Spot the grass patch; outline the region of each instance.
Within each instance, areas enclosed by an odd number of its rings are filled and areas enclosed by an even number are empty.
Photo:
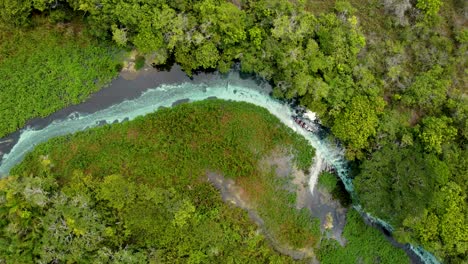
[[[119,51],[109,44],[96,42],[82,30],[80,24],[73,23],[66,25],[51,25],[41,20],[37,20],[38,26],[32,29],[2,28],[0,32],[0,103],[0,138],[12,132],[23,126],[27,120],[36,117],[44,117],[68,105],[80,103],[93,92],[97,91],[117,75],[117,55]]]

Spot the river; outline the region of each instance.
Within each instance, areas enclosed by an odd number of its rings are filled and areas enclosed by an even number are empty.
[[[0,140],[0,177],[8,175],[10,169],[23,160],[24,156],[38,144],[44,142],[53,137],[69,134],[107,123],[122,122],[153,112],[161,107],[170,107],[181,102],[190,101],[196,101],[211,98],[248,102],[266,108],[288,126],[306,138],[316,150],[314,169],[311,173],[309,185],[313,193],[319,172],[325,165],[333,167],[344,184],[351,197],[355,197],[352,181],[348,176],[349,169],[343,154],[343,149],[323,138],[323,131],[319,124],[315,124],[319,132],[313,133],[308,132],[295,123],[291,117],[296,113],[296,109],[287,104],[274,99],[270,96],[271,86],[266,82],[251,76],[243,77],[236,70],[226,75],[222,75],[214,73],[202,73],[195,75],[192,79],[187,77],[178,66],[174,66],[170,71],[160,71],[150,68],[146,68],[133,80],[127,80],[121,77],[117,78],[107,87],[94,94],[86,101],[78,105],[67,107],[45,118],[37,118],[29,121],[24,128]],[[429,253],[420,248],[396,243],[389,234],[393,230],[388,224],[365,213],[359,205],[354,205],[364,218],[367,223],[381,230],[394,245],[403,248],[411,258],[413,263],[437,264],[437,260]]]

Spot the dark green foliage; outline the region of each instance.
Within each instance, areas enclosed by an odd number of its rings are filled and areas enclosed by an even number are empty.
[[[334,199],[338,200],[343,207],[348,207],[352,203],[350,195],[346,190],[343,183],[339,180],[338,176],[332,173],[324,171],[320,175],[318,181],[319,186],[324,187],[326,191],[327,191],[332,194],[333,199]]]
[[[366,210],[378,215],[391,222],[398,231],[394,235],[402,242],[421,244],[446,263],[462,263],[468,261],[467,230],[459,227],[468,225],[467,217],[452,217],[466,212],[468,205],[466,199],[449,212],[432,209],[447,206],[440,197],[447,197],[447,190],[455,190],[453,183],[463,190],[459,197],[466,194],[468,178],[466,153],[468,116],[466,94],[467,45],[463,40],[464,25],[458,24],[464,17],[460,1],[415,1],[415,6],[404,6],[404,1],[386,1],[384,6],[360,0],[350,0],[354,7],[360,7],[355,14],[360,18],[362,32],[373,39],[367,45],[359,60],[361,64],[369,69],[374,77],[383,81],[377,85],[383,89],[387,104],[382,114],[374,137],[369,137],[367,151],[355,181],[358,196]],[[457,235],[443,236],[442,229],[453,226]]]
[[[449,162],[440,161],[433,153],[423,154],[419,147],[406,147],[386,146],[374,154],[373,159],[362,164],[361,174],[356,178],[355,183],[362,204],[372,213],[389,221],[398,228],[394,235],[402,242],[420,243],[443,259],[449,259],[455,263],[466,258],[466,242],[468,238],[466,193],[455,181],[463,181],[462,186],[466,186],[466,169],[467,163],[462,150],[457,150],[458,160],[463,162],[456,167],[448,166]]]
[[[145,57],[143,56],[137,56],[135,60],[135,69],[138,70],[144,67],[145,63]]]
[[[332,192],[336,187],[338,183],[338,179],[339,180],[337,176],[331,173],[327,172],[322,172],[319,177],[318,181],[319,185],[325,188],[328,192]]]
[[[282,124],[265,109],[246,103],[237,103],[218,100],[208,100],[191,104],[183,104],[171,109],[163,109],[130,122],[106,126],[55,139],[41,145],[13,170],[14,175],[0,181],[0,259],[9,262],[13,260],[23,263],[60,261],[113,262],[118,259],[126,263],[162,262],[167,263],[205,263],[238,261],[242,263],[287,263],[293,260],[275,252],[268,244],[263,235],[257,233],[258,227],[252,223],[245,211],[222,201],[220,194],[206,179],[208,171],[215,172],[234,179],[244,190],[242,198],[257,210],[274,239],[295,248],[313,247],[319,238],[318,223],[312,220],[308,211],[297,211],[294,206],[295,195],[284,187],[290,180],[260,169],[259,161],[276,149],[284,149],[297,156],[313,157],[313,150],[304,139]],[[310,160],[303,168],[311,167]]]
[[[343,235],[347,241],[346,246],[342,247],[335,239],[322,239],[319,251],[317,255],[320,262],[324,264],[347,263],[364,263],[368,264],[379,263],[389,263],[402,264],[410,262],[404,251],[400,249],[396,250],[385,238],[381,233],[374,228],[366,225],[359,214],[354,209],[350,209],[347,214],[347,220]]]
[[[78,26],[54,27],[44,25],[32,30],[8,30],[0,32],[0,62],[0,103],[0,137],[16,130],[24,125],[27,120],[36,117],[44,117],[68,105],[81,102],[108,82],[116,75],[116,61],[117,50],[105,44],[98,44],[83,32]]]
[[[372,213],[389,221],[394,225],[398,225],[402,223],[403,219],[409,215],[419,215],[432,201],[434,195],[434,191],[440,185],[445,184],[448,180],[449,172],[447,166],[432,154],[422,154],[420,149],[413,147],[400,148],[395,146],[386,146],[375,153],[372,160],[366,161],[362,164],[362,171],[355,181],[355,185],[359,195],[361,203]]]

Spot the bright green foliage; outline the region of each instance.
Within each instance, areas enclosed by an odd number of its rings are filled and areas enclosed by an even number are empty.
[[[126,29],[123,29],[119,28],[115,25],[113,25],[112,28],[112,38],[118,46],[123,47],[125,47],[127,43],[128,39],[127,38],[127,34]]]
[[[76,104],[87,98],[89,94],[96,91],[116,75],[116,59],[117,50],[104,44],[97,44],[82,32],[72,33],[76,29],[72,26],[68,28],[63,28],[43,26],[32,31],[28,30],[16,30],[0,32],[0,38],[5,39],[0,44],[0,94],[0,137],[16,130],[24,125],[27,120],[36,117],[44,117],[70,104]]]
[[[25,25],[29,23],[29,16],[32,9],[32,4],[31,0],[27,1],[7,0],[0,0],[0,22],[7,24],[11,24],[15,26],[21,26]]]
[[[355,171],[356,181],[363,186],[363,199],[372,211],[378,206],[368,199],[372,197],[401,204],[411,197],[399,192],[411,192],[404,184],[415,188],[419,200],[429,188],[436,197],[449,180],[456,183],[466,195],[468,177],[468,157],[466,143],[468,136],[467,69],[467,31],[464,24],[463,1],[454,0],[380,1],[364,1],[360,0],[334,1],[245,0],[241,1],[205,0],[201,1],[179,0],[136,1],[108,0],[77,0],[59,1],[59,7],[53,8],[55,1],[47,0],[23,1],[0,0],[1,53],[0,62],[4,56],[21,47],[36,54],[36,47],[27,43],[41,43],[42,37],[28,42],[18,41],[20,34],[10,34],[12,25],[34,25],[38,13],[52,21],[69,21],[74,17],[83,21],[81,26],[100,39],[112,39],[113,28],[120,44],[135,47],[148,58],[148,63],[163,64],[173,59],[190,75],[194,70],[216,68],[221,72],[229,72],[234,62],[240,62],[241,71],[255,74],[268,80],[274,85],[273,95],[281,98],[293,98],[317,113],[323,124],[331,128],[337,138],[345,143],[347,158],[359,160],[365,164]],[[64,105],[55,87],[51,93],[36,88],[33,102],[21,83],[22,78],[5,88],[7,97],[1,98],[0,123],[12,131],[21,126],[27,118],[46,114]],[[401,234],[417,243],[439,236],[442,229],[434,226],[443,217],[431,211],[429,201],[425,206],[416,201],[415,212],[406,212],[409,206],[397,207],[403,215],[381,214],[397,218],[395,229],[404,229]],[[23,76],[35,76],[39,73],[44,74],[40,66],[50,59],[47,51],[40,61],[32,60],[32,66],[25,62],[28,58],[12,59],[9,69]],[[421,218],[427,210],[428,237],[416,235],[415,231],[403,226],[403,219]],[[459,263],[467,260],[468,256],[454,254],[451,246],[441,244],[434,251],[447,262]],[[83,99],[90,91],[89,85],[72,95]],[[78,81],[106,79],[94,74],[81,78],[81,74],[73,73],[80,76]],[[89,56],[107,57],[106,48]],[[71,37],[63,37],[62,48],[72,42]],[[15,108],[14,114],[10,109],[17,106],[27,110],[24,114]],[[61,60],[74,52],[58,53]],[[419,9],[423,12],[414,12],[414,3]],[[405,169],[396,169],[401,161]],[[75,72],[82,72],[84,67],[78,67]],[[399,177],[395,176],[392,171],[399,171]],[[43,26],[35,29],[45,31]],[[430,173],[437,176],[431,180]],[[374,173],[380,177],[369,177]]]
[[[130,122],[106,126],[56,139],[41,145],[13,170],[14,174],[24,176],[11,176],[0,181],[0,260],[18,261],[22,263],[59,261],[64,262],[113,262],[118,258],[124,263],[145,263],[153,261],[159,263],[205,263],[238,261],[242,263],[289,263],[293,260],[274,251],[243,210],[223,201],[219,193],[207,180],[207,172],[215,172],[234,179],[244,190],[246,201],[259,212],[270,235],[282,244],[295,248],[312,247],[318,241],[319,227],[307,210],[295,210],[295,192],[288,191],[290,180],[264,170],[259,166],[261,159],[277,149],[289,150],[296,158],[298,167],[302,169],[310,167],[314,151],[304,138],[299,136],[264,109],[247,103],[237,103],[218,100],[208,100],[191,104],[183,104],[170,109],[163,109]],[[309,160],[303,164],[304,156]]]
[[[363,96],[359,96],[352,99],[347,109],[338,115],[332,128],[332,132],[338,137],[348,143],[350,148],[349,151],[359,150],[364,148],[367,146],[368,138],[376,134],[376,129],[379,120],[378,115],[383,111],[384,101],[380,98],[376,98],[372,101]]]
[[[218,51],[213,43],[206,43],[198,48],[195,52],[195,59],[199,64],[202,68],[206,69],[211,68],[215,68],[216,64],[219,59],[219,55]]]
[[[208,25],[208,32],[212,34],[215,42],[225,46],[238,43],[246,39],[245,24],[245,13],[240,10],[233,4],[224,1],[214,0],[205,0],[198,4],[193,8],[197,11],[199,20],[202,25]]]
[[[408,256],[401,249],[395,250],[395,248],[389,244],[385,237],[380,232],[364,223],[360,215],[354,209],[350,209],[347,214],[346,225],[343,234],[347,241],[346,246],[342,247],[335,239],[324,239],[321,241],[320,248],[317,255],[320,262],[324,264],[347,263],[364,263],[368,264],[379,263],[392,263],[399,264],[410,263]]]
[[[56,2],[53,0],[32,0],[34,8],[40,11],[44,11],[52,4],[50,3]]]
[[[49,11],[51,16],[55,16],[50,20],[59,22],[63,20],[68,17],[65,11],[60,8],[65,5],[58,4],[58,2],[54,0],[20,0],[22,1],[14,0],[0,0],[0,25],[2,24],[20,27],[31,25],[31,13],[33,10],[42,12]],[[54,6],[53,10],[50,8]]]
[[[439,10],[443,3],[441,0],[418,0],[416,6],[419,9],[425,12],[426,15],[431,16],[436,16],[439,11]]]
[[[374,91],[372,95],[378,94],[378,87],[370,83],[355,83],[353,70],[357,63],[357,55],[366,42],[359,30],[356,16],[341,20],[336,14],[324,14],[317,17],[305,11],[301,4],[293,5],[288,0],[268,1],[248,1],[240,6],[221,0],[207,0],[191,3],[184,1],[160,1],[142,4],[125,1],[101,1],[97,4],[89,0],[68,0],[70,7],[76,11],[84,12],[89,32],[100,38],[109,38],[109,33],[116,44],[121,47],[134,45],[142,52],[148,54],[149,62],[158,64],[165,63],[170,56],[174,56],[176,62],[191,76],[193,70],[218,68],[223,72],[229,71],[235,60],[242,62],[242,70],[246,72],[254,72],[273,81],[276,87],[275,94],[281,97],[291,98],[297,96],[302,97],[302,102],[320,114],[324,121],[332,125],[336,115],[328,114],[338,112],[349,104],[351,97],[358,96],[353,91],[353,86],[357,85]],[[343,15],[350,15],[353,9],[348,2],[339,2],[336,9]],[[354,147],[350,141],[351,148],[358,150],[366,144],[367,136],[363,134]],[[50,4],[48,0],[34,1],[35,9],[42,10]]]
[[[433,151],[437,153],[442,153],[442,145],[447,142],[454,139],[457,133],[456,129],[450,125],[452,120],[444,116],[440,118],[432,117],[423,118],[422,123],[423,127],[420,135],[422,143],[424,144],[427,151]]]
[[[163,39],[162,34],[152,34],[148,29],[140,32],[134,37],[133,42],[138,49],[139,51],[147,53],[151,52],[156,51],[163,47]]]
[[[334,9],[338,12],[341,13],[353,15],[351,14],[355,13],[356,9],[352,6],[350,2],[342,0],[338,0],[340,1],[336,1]]]
[[[459,31],[461,32],[458,32],[457,37],[456,35],[456,40],[462,44],[467,44],[468,42],[468,29],[466,28],[463,29]]]
[[[258,49],[261,48],[262,38],[263,40],[262,33],[262,29],[261,29],[257,27],[254,27],[249,30],[249,35],[250,41],[253,46],[254,47]]]

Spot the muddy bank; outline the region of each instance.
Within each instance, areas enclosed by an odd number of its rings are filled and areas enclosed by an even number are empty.
[[[330,193],[325,190],[326,189],[317,186],[313,194],[307,197],[306,205],[308,209],[312,212],[313,216],[318,217],[321,222],[321,231],[325,233],[330,238],[337,240],[341,246],[346,246],[346,239],[342,236],[343,232],[346,222],[346,214],[348,209],[342,206],[339,201],[335,200]],[[324,231],[329,230],[326,232]]]
[[[328,234],[330,238],[336,239],[343,247],[346,241],[342,236],[343,230],[346,223],[346,215],[347,209],[343,207],[339,201],[333,198],[331,194],[324,189],[316,185],[319,173],[326,167],[321,157],[316,154],[314,158],[314,162],[309,170],[307,174],[303,171],[296,168],[293,161],[294,156],[286,154],[286,150],[275,150],[272,154],[265,158],[260,162],[260,166],[263,170],[267,170],[272,167],[278,177],[287,177],[291,178],[289,190],[296,193],[296,209],[308,208],[312,216],[318,218],[321,224],[321,231]]]

